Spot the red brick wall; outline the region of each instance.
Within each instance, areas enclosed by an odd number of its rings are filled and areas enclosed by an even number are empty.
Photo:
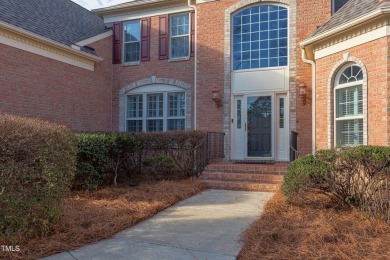
[[[34,54],[8,46],[0,44],[0,111],[26,117],[36,117],[67,126],[74,130],[81,131],[109,131],[111,127],[111,103],[112,73],[111,60],[112,56],[111,37],[90,45],[95,48],[98,55],[105,60],[96,65],[95,71],[91,71]]]
[[[301,51],[299,43],[309,37],[315,31],[317,26],[320,26],[330,19],[331,15],[331,1],[327,0],[297,0],[297,49],[296,47],[297,55],[297,86],[303,82],[308,86],[307,102],[305,106],[302,105],[299,95],[299,90],[297,87],[297,121],[298,143],[298,151],[302,154],[309,154],[312,150],[312,69],[310,64],[304,63],[301,57]]]
[[[201,4],[197,6],[198,14],[197,40],[198,46],[198,80],[197,85],[198,93],[197,97],[198,101],[197,114],[197,118],[199,129],[219,132],[223,132],[223,107],[217,108],[211,98],[213,88],[216,87],[223,93],[224,83],[224,11],[238,1],[230,0],[225,1],[218,1],[205,4]]]
[[[158,16],[151,17],[150,59],[150,61],[142,62],[138,65],[125,66],[121,64],[114,65],[113,96],[113,128],[118,131],[119,127],[119,92],[121,88],[134,82],[155,76],[158,78],[166,78],[179,80],[192,86],[194,85],[194,60],[191,56],[190,60],[179,61],[159,60],[158,51],[159,31]]]
[[[367,70],[368,105],[368,145],[388,145],[387,135],[388,131],[388,114],[387,109],[388,103],[387,88],[387,49],[388,39],[385,37],[380,39],[340,52],[331,55],[320,59],[316,61],[317,65],[317,77],[316,81],[317,91],[317,101],[316,105],[317,113],[316,125],[317,139],[317,149],[324,149],[328,148],[328,109],[323,109],[328,107],[327,103],[329,96],[328,91],[329,77],[331,77],[333,67],[342,59],[344,53],[350,53],[350,56],[359,59],[365,66]]]

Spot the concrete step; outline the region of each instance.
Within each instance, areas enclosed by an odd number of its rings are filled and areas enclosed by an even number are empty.
[[[261,192],[276,192],[280,189],[281,185],[281,184],[256,183],[243,181],[228,181],[208,180],[203,180],[208,187],[212,189],[216,189],[235,190],[256,191]]]
[[[235,173],[213,172],[205,172],[201,175],[200,179],[205,180],[231,181],[246,181],[254,183],[275,184],[279,184],[283,182],[283,175],[267,174],[259,174],[239,173]]]

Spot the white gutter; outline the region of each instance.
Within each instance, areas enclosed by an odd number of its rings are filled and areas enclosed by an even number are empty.
[[[312,44],[318,41],[348,29],[351,29],[351,27],[356,26],[364,22],[372,19],[384,14],[390,13],[390,7],[383,7],[369,13],[356,19],[350,21],[350,22],[342,24],[342,25],[313,37],[303,41],[300,44],[301,48],[303,48],[308,45]]]
[[[0,21],[0,28],[4,28],[11,31],[15,32],[32,39],[46,44],[51,46],[76,55],[81,56],[87,59],[92,60],[95,62],[98,62],[103,61],[103,58],[93,55],[87,53],[73,48],[72,47],[47,38],[26,30],[7,23]]]
[[[97,15],[99,15],[112,11],[116,11],[116,10],[129,8],[141,6],[149,5],[167,2],[173,2],[177,0],[134,0],[136,1],[131,1],[124,3],[110,6],[96,9],[92,9],[91,12]]]
[[[316,64],[313,60],[306,59],[305,52],[304,48],[301,48],[302,60],[306,63],[311,64],[312,70],[312,153],[314,156],[316,149],[316,125],[315,127],[316,121]]]
[[[191,2],[191,0],[188,0],[188,6],[194,9],[195,13],[194,15],[195,17],[195,39],[194,46],[195,44],[194,63],[194,114],[194,124],[193,129],[196,130],[197,128],[197,9],[196,5],[192,5]]]

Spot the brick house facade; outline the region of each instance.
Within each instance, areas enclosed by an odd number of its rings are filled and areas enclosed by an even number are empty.
[[[0,79],[1,88],[0,111],[25,116],[34,116],[67,125],[78,131],[149,131],[194,129],[225,133],[225,157],[232,160],[259,159],[285,161],[289,159],[290,131],[298,132],[298,152],[302,154],[342,145],[359,145],[363,144],[390,145],[388,63],[388,1],[380,0],[361,1],[357,0],[266,0],[203,0],[191,1],[137,0],[132,2],[91,11],[104,23],[105,28],[68,45],[79,52],[67,50],[77,63],[29,52],[28,48],[15,47],[8,41],[6,33],[0,34]],[[215,94],[221,101],[221,106],[214,102]]]

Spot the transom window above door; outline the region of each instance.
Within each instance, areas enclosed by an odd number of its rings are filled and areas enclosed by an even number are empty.
[[[171,91],[173,92],[147,93],[128,94],[126,103],[127,107],[126,118],[126,131],[131,132],[139,132],[144,131],[148,132],[152,131],[185,130],[186,116],[185,92]]]
[[[238,70],[262,68],[288,66],[288,10],[284,7],[276,5],[260,5],[251,7],[241,11],[233,16],[232,32],[233,46],[233,70]]]

